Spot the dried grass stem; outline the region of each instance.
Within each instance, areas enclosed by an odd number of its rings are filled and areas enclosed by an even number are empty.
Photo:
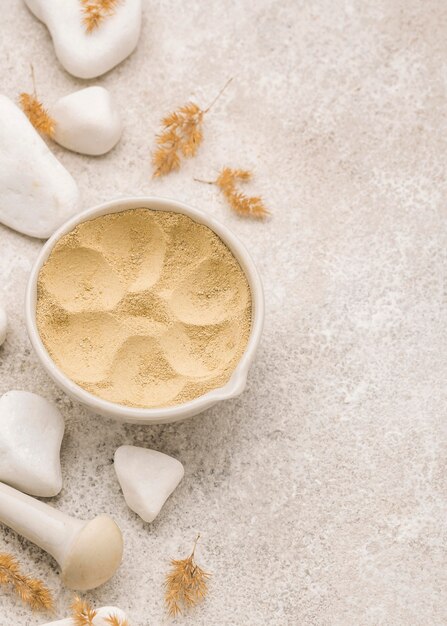
[[[203,140],[203,118],[215,104],[232,80],[231,77],[207,108],[202,110],[195,102],[190,102],[164,117],[162,121],[162,130],[156,138],[157,148],[152,159],[154,170],[153,177],[160,177],[180,168],[182,158],[190,158],[196,155],[199,147]]]
[[[172,570],[166,575],[165,586],[165,600],[168,611],[171,616],[175,616],[181,613],[186,609],[194,606],[204,600],[208,592],[208,587],[207,582],[211,575],[198,566],[194,559],[196,547],[200,536],[199,534],[195,541],[192,552],[187,558],[180,560],[171,560]]]
[[[40,611],[49,611],[53,610],[53,600],[51,592],[42,581],[23,574],[21,573],[19,563],[13,556],[6,553],[0,553],[0,585],[11,585],[16,593],[24,603],[28,604],[33,610]]]

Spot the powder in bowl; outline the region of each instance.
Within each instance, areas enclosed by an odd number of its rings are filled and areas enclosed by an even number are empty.
[[[83,222],[57,242],[39,274],[37,297],[37,327],[44,346],[60,370],[84,389],[106,400],[127,406],[144,408],[173,406],[196,398],[211,390],[222,386],[229,380],[247,345],[251,327],[251,293],[245,274],[231,251],[212,230],[183,214],[139,208],[105,215]]]

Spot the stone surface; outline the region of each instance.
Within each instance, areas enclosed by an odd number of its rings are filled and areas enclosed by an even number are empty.
[[[170,456],[157,451],[141,448],[136,446],[124,445],[117,449],[114,456],[114,467],[127,504],[136,513],[146,522],[152,522],[160,512],[167,499],[176,488],[184,476],[184,469],[181,463]]]
[[[47,400],[34,393],[13,390],[6,393],[0,398],[0,480],[30,495],[48,497],[57,495],[62,488],[62,479],[60,459],[60,449],[65,427],[63,418],[58,409]]]
[[[112,602],[125,610],[132,626],[164,624],[163,581],[171,558],[187,555],[199,530],[197,561],[213,574],[208,602],[174,623],[193,626],[445,626],[447,614],[445,553],[447,418],[447,313],[444,288],[447,271],[446,187],[447,121],[445,99],[447,6],[443,0],[342,0],[268,0],[229,2],[162,0],[145,3],[142,37],[135,54],[100,81],[116,95],[118,109],[126,112],[126,132],[114,151],[95,161],[55,147],[56,153],[79,182],[87,207],[120,194],[143,193],[180,198],[224,221],[245,242],[263,275],[266,297],[266,323],[262,342],[244,394],[183,423],[150,427],[123,425],[95,418],[60,392],[44,373],[31,350],[24,326],[23,303],[26,278],[41,244],[0,227],[0,299],[9,316],[8,339],[0,350],[0,390],[21,386],[54,399],[68,424],[62,448],[64,486],[57,507],[86,518],[99,509],[114,515],[125,535],[125,559],[113,581],[87,596],[98,607]],[[0,24],[0,67],[3,91],[14,98],[29,82],[29,59],[33,59],[38,85],[49,101],[84,85],[55,68],[53,47],[47,32],[20,3],[10,2]],[[185,477],[150,527],[127,508],[111,464],[116,447],[124,444],[155,448],[182,461]],[[206,107],[231,75],[235,79],[204,121],[205,139],[196,158],[167,179],[151,180],[150,155],[161,116],[191,98]],[[263,193],[273,215],[265,224],[245,221],[232,214],[215,188],[194,182],[193,178],[214,178],[222,165],[253,168],[255,177],[249,191]],[[50,557],[2,528],[1,545],[21,558],[25,570],[43,578],[56,592],[59,615],[66,615],[72,595],[62,588]],[[36,626],[41,620],[7,593],[0,595],[1,612],[19,626]]]
[[[99,86],[92,86],[75,92],[61,98],[50,108],[50,115],[56,121],[54,140],[64,147],[73,151],[89,155],[101,155],[107,153],[114,147],[121,137],[123,126],[121,119],[109,91]]]
[[[107,72],[126,58],[135,49],[140,35],[141,25],[141,0],[125,0],[118,3],[113,15],[107,16],[93,32],[87,32],[85,26],[81,0],[25,0],[26,5],[47,27],[51,35],[56,55],[63,67],[74,76],[85,79],[95,78]]]
[[[0,346],[3,344],[6,338],[7,330],[7,316],[5,311],[0,305]]]
[[[108,617],[113,616],[121,620],[126,620],[126,614],[120,609],[116,607],[110,606],[105,606],[107,607],[102,607],[96,610],[97,611],[96,615],[92,620],[92,626],[110,626],[110,621],[107,620]],[[46,623],[41,626],[74,626],[73,620],[71,617],[59,620]]]
[[[7,97],[0,95],[0,222],[27,235],[40,238],[47,238],[65,221],[77,211],[79,199],[78,188],[73,178],[52,153],[22,111]]]

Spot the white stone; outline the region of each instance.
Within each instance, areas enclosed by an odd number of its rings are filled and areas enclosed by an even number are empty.
[[[7,328],[7,317],[6,313],[2,307],[0,307],[0,346],[3,344],[6,338]]]
[[[62,487],[62,478],[60,460],[60,449],[65,427],[63,419],[58,409],[50,402],[36,394],[25,391],[9,391],[0,398],[0,481],[8,484],[30,495],[45,497],[50,497],[59,493]]]
[[[110,622],[106,620],[110,616],[116,616],[119,620],[123,621],[128,618],[126,618],[126,614],[120,609],[116,607],[111,606],[102,607],[97,609],[97,613],[92,622],[93,626],[110,626]],[[43,626],[74,626],[74,621],[71,617],[60,620],[49,622],[42,625]]]
[[[109,91],[99,86],[92,86],[75,92],[59,99],[49,112],[55,123],[55,129],[54,140],[61,145],[70,150],[89,155],[101,155],[106,153],[114,147],[121,137],[123,125],[119,114],[115,106]]]
[[[63,223],[79,209],[79,193],[76,183],[68,172],[51,152],[23,112],[7,97],[0,95],[0,222],[22,233],[39,238],[47,238]]]
[[[135,48],[138,42],[141,28],[141,0],[121,0],[117,6],[114,14],[106,17],[94,31],[87,33],[83,22],[82,3],[78,0],[24,0],[28,7],[47,27],[51,35],[56,55],[63,66],[69,73],[80,78],[88,79],[97,77],[108,71],[125,59]]]
[[[183,465],[177,460],[158,451],[125,445],[118,448],[115,453],[115,470],[125,498],[127,505],[148,523],[156,518],[165,502],[181,481],[184,474]]]

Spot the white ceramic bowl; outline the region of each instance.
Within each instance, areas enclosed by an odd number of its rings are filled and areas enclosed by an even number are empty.
[[[238,396],[245,388],[248,371],[256,352],[262,332],[264,316],[264,298],[261,280],[257,270],[245,247],[229,229],[208,215],[181,202],[159,197],[130,197],[107,202],[82,212],[63,224],[44,245],[32,269],[26,292],[26,323],[32,346],[45,369],[54,381],[70,396],[96,413],[125,422],[145,424],[167,423],[193,416],[209,408],[220,401]],[[223,387],[215,389],[191,401],[165,408],[134,408],[107,401],[88,392],[76,384],[57,367],[44,346],[39,335],[36,320],[37,284],[39,272],[58,240],[83,222],[102,215],[140,207],[182,213],[213,230],[230,249],[239,262],[246,275],[251,291],[253,312],[251,330],[247,346],[231,378]]]

